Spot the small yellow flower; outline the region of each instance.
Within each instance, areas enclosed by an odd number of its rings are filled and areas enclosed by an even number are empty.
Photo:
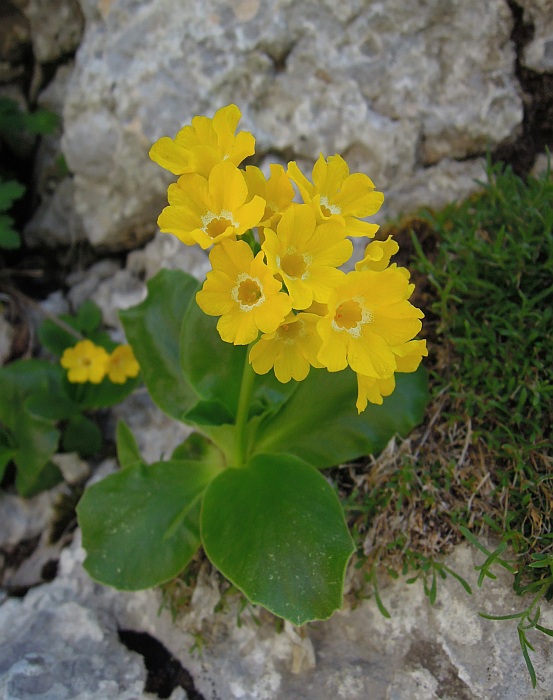
[[[355,264],[355,269],[359,271],[367,269],[377,271],[383,271],[389,264],[391,257],[399,251],[399,244],[389,236],[385,241],[373,241],[366,246],[363,259]]]
[[[350,174],[348,165],[340,155],[331,156],[325,161],[321,153],[312,170],[313,183],[309,182],[294,161],[288,164],[288,175],[297,185],[304,202],[313,204],[318,214],[318,221],[338,221],[345,227],[346,236],[374,236],[379,226],[358,219],[373,215],[380,209],[384,199],[383,193],[375,190],[374,184],[366,174],[358,173]]]
[[[318,322],[317,329],[323,340],[318,359],[330,372],[339,371],[349,366],[358,373],[370,377],[381,379],[391,376],[398,366],[396,355],[391,348],[409,342],[420,330],[423,313],[408,301],[414,287],[409,281],[403,269],[392,266],[380,272],[368,270],[351,272],[347,274],[344,282],[334,290],[328,305],[329,313]]]
[[[130,345],[120,345],[114,349],[109,358],[106,369],[107,375],[110,381],[117,384],[122,384],[126,382],[127,378],[133,378],[137,376],[140,370],[138,363],[134,355]]]
[[[243,172],[230,162],[226,161],[214,166],[207,180],[196,174],[183,174],[177,182],[169,186],[168,192],[169,206],[164,209],[158,219],[158,224],[162,232],[175,234],[183,243],[189,245],[199,244],[204,250],[226,238],[233,238],[258,225],[265,210],[265,202],[260,196],[255,196],[247,203],[248,191]]]
[[[90,340],[86,339],[78,342],[74,347],[65,349],[61,358],[60,363],[62,367],[68,370],[68,380],[73,383],[81,383],[90,382],[98,385],[105,377],[109,356],[107,352],[103,347],[97,346]]]
[[[317,354],[321,345],[321,340],[316,331],[316,325],[320,317],[314,314],[302,313],[295,315],[291,313],[275,332],[262,335],[260,339],[250,350],[249,359],[256,374],[265,374],[273,367],[277,379],[284,384],[293,379],[300,382],[307,377],[311,366],[319,368],[323,366],[317,361]]]
[[[383,404],[383,397],[391,395],[395,388],[395,375],[393,374],[386,378],[380,379],[373,377],[368,377],[357,373],[358,395],[356,405],[359,414],[366,409],[368,402],[379,405]]]
[[[264,242],[262,247],[267,257],[267,263],[272,272],[281,276],[292,299],[293,309],[306,309],[315,301],[324,303],[328,301],[332,288],[341,282],[346,275],[336,268],[349,259],[353,250],[352,243],[345,236],[343,227],[338,223],[328,222],[317,226],[312,206],[293,203],[284,213],[277,227],[277,233],[270,229],[264,229]]]
[[[243,241],[224,240],[212,249],[209,258],[213,269],[208,274],[202,289],[196,295],[197,303],[207,315],[220,316],[217,326],[221,338],[226,342],[242,345],[248,344],[257,338],[259,332],[270,333],[275,332],[291,310],[291,301],[289,296],[281,291],[282,283],[275,279],[263,261],[263,252],[259,252],[255,258],[248,244]]]
[[[365,409],[368,402],[380,405],[383,403],[383,397],[391,395],[395,388],[395,373],[389,377],[381,379],[357,374],[358,388],[358,395],[356,404],[359,414]],[[396,372],[408,373],[416,371],[423,357],[428,355],[425,340],[413,340],[398,346],[390,348],[396,356],[397,367]]]
[[[237,166],[247,157],[255,153],[255,140],[252,134],[242,131],[235,135],[236,130],[241,113],[237,105],[231,104],[218,110],[212,119],[204,116],[197,116],[192,119],[192,124],[182,128],[173,139],[166,137],[160,138],[152,147],[149,154],[151,159],[174,174],[195,173],[207,177],[217,163],[227,160]]]
[[[250,197],[257,195],[266,201],[266,207],[260,225],[265,227],[274,228],[280,219],[283,212],[288,208],[295,196],[294,190],[291,182],[282,166],[278,164],[270,164],[270,177],[266,179],[264,173],[258,168],[254,166],[246,166],[244,175],[249,191]]]

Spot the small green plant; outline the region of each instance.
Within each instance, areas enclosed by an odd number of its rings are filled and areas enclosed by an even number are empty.
[[[31,113],[21,110],[16,102],[8,98],[0,97],[0,141],[9,147],[10,143],[20,134],[24,132],[35,135],[45,135],[55,130],[59,121],[56,115],[48,110],[40,109]],[[7,249],[16,249],[20,247],[21,241],[20,235],[14,227],[14,218],[8,214],[14,201],[22,197],[25,191],[25,187],[14,179],[8,177],[5,172],[0,171],[0,248]]]
[[[351,174],[340,155],[316,161],[311,183],[294,163],[272,166],[269,179],[253,165],[241,170],[237,166],[255,150],[252,134],[235,132],[241,112],[231,104],[210,118],[196,117],[173,138],[163,137],[152,147],[151,158],[180,177],[168,190],[169,206],[159,215],[159,227],[187,244],[210,248],[211,269],[203,286],[184,272],[163,270],[149,282],[146,301],[119,314],[151,397],[166,414],[195,428],[198,433],[177,448],[169,460],[146,465],[129,429],[119,425],[117,447],[121,470],[87,489],[77,509],[88,571],[95,579],[121,589],[134,590],[164,583],[182,571],[202,545],[209,560],[249,600],[294,623],[327,618],[341,605],[345,570],[354,546],[336,492],[319,470],[383,449],[394,433],[406,434],[422,417],[427,398],[425,373],[417,368],[426,352],[425,341],[413,340],[420,329],[422,313],[408,301],[413,290],[407,270],[389,262],[399,246],[392,241],[370,243],[355,272],[346,274],[338,269],[353,253],[350,236],[373,236],[378,227],[361,219],[376,212],[384,198],[365,174]],[[294,202],[293,182],[301,193],[303,204]]]
[[[10,462],[16,466],[15,486],[20,494],[27,497],[50,487],[61,480],[61,475],[52,458],[56,452],[76,452],[85,459],[99,452],[103,443],[100,429],[89,413],[118,403],[137,387],[138,366],[130,366],[126,346],[117,345],[100,327],[102,319],[100,309],[89,300],[80,307],[76,316],[64,315],[58,321],[46,320],[39,329],[39,337],[44,347],[55,356],[61,357],[69,371],[65,371],[61,364],[44,359],[20,359],[0,368],[0,480]],[[91,354],[77,351],[83,346],[95,348]]]
[[[0,175],[0,248],[7,249],[15,249],[20,247],[21,243],[21,239],[19,234],[14,228],[14,219],[7,213],[10,209],[14,201],[18,199],[24,194],[25,190],[24,186],[14,180],[3,180]]]

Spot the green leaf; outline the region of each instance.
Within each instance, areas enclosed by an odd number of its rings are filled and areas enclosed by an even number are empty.
[[[134,435],[131,430],[124,421],[119,420],[117,424],[116,431],[117,458],[122,470],[133,466],[142,461],[138,445]]]
[[[235,346],[222,340],[216,328],[217,318],[209,316],[202,312],[194,299],[190,304],[182,327],[180,352],[183,372],[199,395],[206,402],[194,409],[194,416],[186,416],[185,419],[201,425],[218,424],[235,420],[243,371],[247,350],[247,346]],[[281,384],[272,373],[262,376],[256,375],[252,397],[250,417],[268,410],[272,412],[296,390],[297,382]],[[209,407],[210,401],[216,410],[217,418],[209,417],[204,409]]]
[[[32,415],[25,407],[26,400],[35,392],[46,392],[59,382],[59,368],[41,360],[20,360],[0,368],[0,422],[9,436],[10,446],[16,450],[13,459],[17,467],[16,486],[20,494],[24,496],[30,495],[41,471],[57,449],[59,434],[52,421]]]
[[[148,282],[148,297],[139,305],[119,313],[125,330],[126,336],[140,365],[144,381],[153,400],[169,416],[181,420],[184,413],[192,408],[197,401],[197,394],[183,375],[180,363],[179,352],[181,327],[186,310],[198,287],[198,282],[188,274],[177,270],[162,270]]]
[[[76,324],[78,329],[88,336],[99,327],[102,322],[102,313],[99,307],[95,303],[90,300],[87,300],[79,307],[76,318]]]
[[[60,373],[60,381],[58,385],[52,386],[47,390],[38,390],[30,396],[25,403],[25,407],[32,415],[54,421],[68,419],[80,412],[79,406],[65,393],[64,386],[64,378]]]
[[[317,468],[325,468],[366,455],[379,453],[396,433],[404,437],[422,420],[428,399],[427,376],[423,368],[412,374],[396,374],[396,391],[390,396],[385,398],[382,406],[370,404],[363,413],[358,414],[355,405],[357,394],[356,374],[349,370],[332,374],[324,369],[312,370],[280,410],[261,424],[257,431],[253,449],[254,453],[276,453],[285,452],[296,455]]]
[[[186,412],[181,418],[188,423],[201,426],[218,426],[233,423],[235,418],[218,399],[209,401],[207,400],[200,400],[191,410]]]
[[[63,449],[67,452],[77,452],[84,460],[100,452],[103,442],[102,432],[96,423],[81,414],[77,414],[70,419],[66,427],[62,437],[62,443]]]
[[[238,346],[222,341],[216,329],[217,318],[206,315],[199,307],[194,298],[191,302],[182,326],[180,341],[180,354],[183,372],[199,395],[207,401],[215,401],[225,408],[231,419],[236,415],[239,394],[247,347]]]
[[[109,476],[86,490],[77,508],[78,518],[83,535],[83,545],[87,552],[84,566],[94,579],[122,590],[139,590],[162,583],[176,576],[188,563],[199,546],[199,514],[201,497],[207,485],[217,472],[217,467],[206,463],[186,461],[166,461],[150,465],[138,464]]]
[[[207,555],[214,565],[255,604],[261,604],[272,612],[299,625],[311,620],[327,618],[342,605],[342,593],[346,564],[354,549],[337,496],[332,488],[316,469],[291,455],[257,455],[245,468],[225,470],[212,481],[204,495],[201,518],[202,542]]]
[[[25,478],[25,474],[20,469],[16,475],[16,487],[19,493],[25,497],[30,498],[41,492],[51,489],[63,481],[63,475],[58,467],[50,460],[46,462],[30,485]]]
[[[225,466],[223,454],[213,442],[200,433],[193,432],[179,445],[175,449],[171,457],[172,460],[186,460],[201,461],[205,463],[218,464],[222,469]]]
[[[32,134],[45,135],[52,133],[57,127],[59,123],[59,116],[49,110],[41,108],[31,113],[23,113],[25,129]]]
[[[0,178],[0,212],[7,211],[15,200],[19,199],[25,193],[25,187],[20,183],[14,180],[2,181]]]
[[[69,326],[75,329],[77,335],[61,327],[50,319],[45,319],[38,329],[38,337],[42,345],[54,355],[61,356],[66,348],[75,346],[79,340],[78,334],[79,330],[75,319],[67,315],[61,315],[59,318]]]
[[[141,379],[140,375],[135,378],[129,378],[122,384],[118,384],[111,382],[106,376],[100,384],[95,384],[88,382],[80,384],[72,384],[66,378],[66,390],[71,399],[79,406],[81,410],[91,410],[110,407],[121,402],[137,388],[140,386]]]
[[[11,250],[19,248],[21,244],[21,238],[19,233],[14,229],[12,225],[14,221],[12,217],[5,215],[0,215],[0,248],[7,250]]]

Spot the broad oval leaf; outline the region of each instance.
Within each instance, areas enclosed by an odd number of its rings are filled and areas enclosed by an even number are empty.
[[[148,282],[148,296],[140,305],[119,312],[127,338],[139,363],[144,381],[153,400],[169,416],[181,420],[184,413],[192,408],[197,401],[196,392],[183,374],[180,364],[179,352],[181,328],[186,311],[198,287],[198,281],[186,273],[178,270],[162,270]]]
[[[84,566],[94,579],[122,590],[140,590],[162,583],[176,576],[188,563],[200,545],[199,530],[200,499],[207,485],[218,471],[218,466],[199,462],[174,460],[150,465],[138,464],[116,473],[87,488],[77,508],[78,519],[83,535],[83,545],[88,554]]]
[[[354,549],[337,496],[329,484],[316,469],[295,457],[284,455],[257,455],[245,468],[225,470],[212,481],[203,498],[201,518],[202,543],[209,559],[249,600],[298,625],[311,620],[326,619],[342,605],[343,584],[347,562]]]
[[[276,414],[263,422],[258,429],[254,440],[253,453],[289,453],[294,454],[317,468],[325,468],[366,455],[380,453],[395,434],[405,436],[422,420],[428,400],[427,376],[423,368],[412,374],[396,374],[396,388],[392,395],[385,398],[382,406],[371,404],[359,415],[355,406],[357,391],[356,374],[349,370],[330,374],[326,369],[313,370]]]

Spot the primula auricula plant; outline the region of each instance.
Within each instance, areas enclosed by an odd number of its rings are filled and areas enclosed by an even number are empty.
[[[389,262],[399,246],[392,240],[368,242],[363,259],[347,274],[340,269],[353,253],[352,237],[373,237],[379,226],[362,220],[378,212],[384,198],[366,174],[351,173],[340,155],[317,159],[309,180],[295,163],[271,166],[268,178],[257,166],[238,167],[254,152],[254,137],[245,131],[236,132],[241,111],[233,104],[218,110],[212,119],[198,115],[173,138],[163,137],[151,148],[150,157],[179,178],[168,189],[168,205],[157,220],[162,232],[174,235],[185,245],[209,250],[211,270],[202,286],[185,272],[163,270],[149,282],[146,301],[120,315],[152,399],[169,415],[194,427],[196,432],[165,461],[145,465],[131,431],[123,424],[118,425],[118,455],[122,470],[87,489],[78,509],[87,556],[85,566],[95,579],[122,589],[141,589],[169,580],[185,567],[201,544],[212,563],[252,601],[297,624],[327,617],[341,605],[345,568],[354,548],[333,486],[317,470],[380,451],[395,433],[406,434],[421,418],[427,398],[425,376],[418,367],[426,351],[425,340],[417,340],[423,314],[408,301],[413,291],[407,270]]]

